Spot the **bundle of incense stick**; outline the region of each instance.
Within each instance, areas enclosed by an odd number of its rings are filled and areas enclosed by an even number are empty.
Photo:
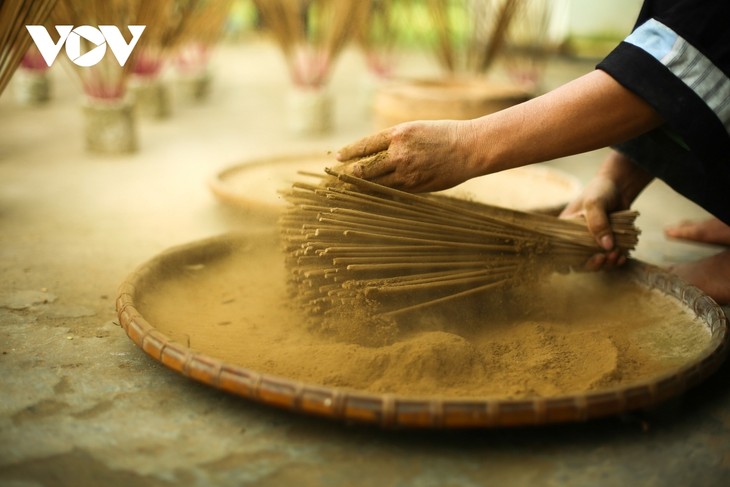
[[[292,81],[296,86],[312,88],[317,88],[325,86],[333,68],[334,63],[345,47],[362,25],[367,16],[370,0],[252,0],[265,25],[284,55]]]
[[[436,39],[435,47],[437,58],[442,67],[452,74],[463,72],[474,74],[484,73],[489,69],[503,48],[509,32],[510,25],[517,15],[521,15],[521,6],[528,0],[445,0],[427,0],[426,2]]]
[[[369,8],[355,36],[355,40],[363,52],[368,68],[372,73],[381,78],[392,78],[395,61],[394,49],[399,32],[397,18],[400,14],[403,18],[405,13],[396,0],[372,0],[369,4]]]
[[[149,11],[155,18],[155,22],[147,26],[143,37],[140,42],[131,70],[133,75],[141,79],[154,80],[160,77],[165,67],[167,59],[178,46],[183,32],[192,14],[200,0],[156,0],[148,3],[152,4]]]
[[[26,29],[25,25],[38,25],[46,23],[57,0],[0,0],[0,95],[7,86],[13,74],[31,45],[32,39]]]
[[[154,39],[155,26],[166,25],[168,21],[170,0],[160,1],[130,0],[59,0],[51,14],[51,21],[57,25],[113,25],[118,27],[128,41],[128,25],[147,25],[136,49],[122,68],[114,57],[108,54],[96,65],[89,67],[80,67],[72,63],[65,64],[81,83],[83,91],[89,98],[108,100],[123,99],[126,93],[128,79],[134,68],[138,54],[144,50],[149,38]]]
[[[550,0],[532,0],[520,4],[504,40],[504,46],[501,51],[501,59],[508,74],[514,81],[529,88],[534,89],[539,82],[543,74],[547,60],[557,49],[556,43],[550,40],[550,24],[553,17],[554,2]]]
[[[192,6],[192,11],[185,22],[180,25],[180,31],[175,52],[175,64],[180,71],[188,73],[205,71],[213,48],[224,35],[225,24],[230,15],[234,0],[197,0],[188,4]]]
[[[135,75],[152,79],[159,76],[169,58],[178,53],[178,51],[194,42],[196,46],[196,55],[201,56],[201,63],[204,50],[209,48],[223,33],[225,22],[231,10],[232,0],[157,0],[148,3],[154,4],[152,12],[158,19],[154,24],[147,27],[144,40],[140,42],[141,51],[137,56],[133,71]]]
[[[601,251],[582,219],[564,219],[542,214],[522,212],[443,196],[410,194],[328,169],[325,174],[300,173],[320,178],[313,183],[297,182],[283,194],[289,204],[280,222],[292,283],[307,312],[315,316],[333,313],[364,304],[374,316],[391,318],[439,304],[538,279],[545,273],[583,267],[588,258]],[[609,215],[618,248],[627,253],[637,245],[639,231],[634,225],[638,212],[622,211]]]

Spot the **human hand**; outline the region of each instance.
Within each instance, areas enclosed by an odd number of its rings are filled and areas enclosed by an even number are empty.
[[[594,237],[598,245],[603,251],[595,254],[585,264],[586,270],[595,270],[606,269],[625,263],[627,256],[615,248],[615,239],[610,224],[608,213],[628,209],[634,200],[653,178],[653,176],[635,164],[624,155],[616,151],[611,151],[596,175],[585,187],[581,195],[563,210],[560,217],[570,217],[581,216],[585,218],[589,231]]]
[[[454,186],[476,175],[473,171],[474,150],[469,145],[470,121],[441,120],[439,121],[419,121],[402,123],[361,139],[340,149],[336,156],[339,161],[343,163],[345,172],[361,178],[394,188],[411,192],[422,192],[443,190]]]
[[[587,184],[581,195],[564,209],[560,216],[566,218],[582,216],[585,220],[589,230],[603,251],[595,254],[585,263],[585,270],[596,271],[602,269],[608,269],[624,264],[627,257],[615,248],[615,241],[608,216],[609,212],[624,209],[620,203],[620,194],[617,186],[614,181],[602,175],[598,175]]]

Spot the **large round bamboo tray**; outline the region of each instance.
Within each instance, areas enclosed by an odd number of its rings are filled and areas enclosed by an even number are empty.
[[[467,398],[451,397],[427,398],[362,392],[302,382],[249,369],[197,351],[186,344],[184,337],[172,337],[161,331],[154,321],[148,321],[142,310],[149,309],[149,294],[208,265],[231,266],[231,257],[243,251],[252,262],[276,245],[273,235],[257,245],[253,236],[227,235],[192,243],[171,249],[155,257],[134,271],[121,285],[116,304],[121,325],[132,341],[151,357],[184,376],[247,399],[295,412],[338,420],[398,428],[484,428],[576,422],[652,407],[683,393],[706,378],[720,366],[728,351],[727,320],[721,308],[702,292],[659,269],[636,261],[630,262],[622,272],[642,285],[657,290],[677,302],[707,327],[707,340],[698,356],[673,369],[620,387],[594,389],[586,393],[529,399],[512,399],[504,397]],[[192,296],[196,296],[197,290],[191,289]],[[247,271],[239,268],[242,276]],[[276,357],[275,347],[271,357]]]
[[[293,182],[301,178],[297,176],[298,171],[322,173],[325,167],[331,167],[336,164],[333,156],[323,153],[286,154],[255,158],[224,168],[209,181],[209,187],[220,202],[247,216],[253,216],[272,221],[277,217],[286,204],[285,200],[277,191],[290,189]],[[555,214],[580,193],[582,186],[579,180],[566,172],[546,166],[528,166],[472,179],[442,193],[467,200],[519,210]]]
[[[397,81],[383,86],[376,92],[373,102],[373,116],[375,129],[382,129],[404,122],[416,120],[434,120],[439,119],[466,120],[476,118],[499,111],[529,99],[532,95],[518,86],[484,79],[452,78],[442,79],[418,79]]]

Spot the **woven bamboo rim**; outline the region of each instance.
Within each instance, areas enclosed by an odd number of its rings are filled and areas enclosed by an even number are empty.
[[[357,392],[301,382],[248,369],[196,352],[161,333],[139,313],[135,304],[144,285],[158,270],[186,262],[192,257],[229,252],[251,237],[228,235],[199,241],[169,249],[136,269],[120,286],[116,306],[121,325],[131,340],[151,357],[171,369],[192,379],[250,400],[300,413],[344,421],[370,424],[388,428],[491,428],[577,422],[653,407],[688,390],[702,381],[718,369],[728,353],[728,322],[723,310],[703,292],[661,269],[635,260],[629,262],[624,272],[643,285],[656,289],[678,301],[705,323],[711,333],[709,344],[699,357],[675,370],[638,383],[579,394],[529,399],[515,399],[488,397],[482,399],[428,398]]]
[[[333,158],[329,157],[323,151],[318,153],[290,154],[283,154],[265,157],[254,158],[225,168],[214,175],[208,182],[208,187],[218,200],[229,207],[245,212],[254,216],[259,216],[268,219],[278,217],[281,209],[285,207],[284,201],[279,205],[246,193],[231,183],[231,179],[243,172],[247,172],[273,168],[289,164],[300,169],[310,169],[320,173],[325,167],[333,165]],[[282,188],[271,188],[272,194],[281,189],[288,188],[297,177],[296,170],[292,170],[292,181],[287,182]]]

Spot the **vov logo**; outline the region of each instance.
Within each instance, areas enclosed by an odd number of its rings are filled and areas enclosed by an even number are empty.
[[[46,63],[50,67],[57,57],[65,43],[66,55],[75,64],[82,67],[90,67],[99,63],[106,54],[108,45],[120,66],[124,66],[146,27],[142,25],[130,25],[128,28],[133,38],[128,44],[117,26],[109,25],[101,25],[97,28],[89,25],[83,25],[76,27],[69,25],[62,25],[54,26],[59,36],[59,40],[55,43],[45,27],[41,25],[27,25],[26,27]],[[93,46],[90,50],[82,53],[82,38]]]

